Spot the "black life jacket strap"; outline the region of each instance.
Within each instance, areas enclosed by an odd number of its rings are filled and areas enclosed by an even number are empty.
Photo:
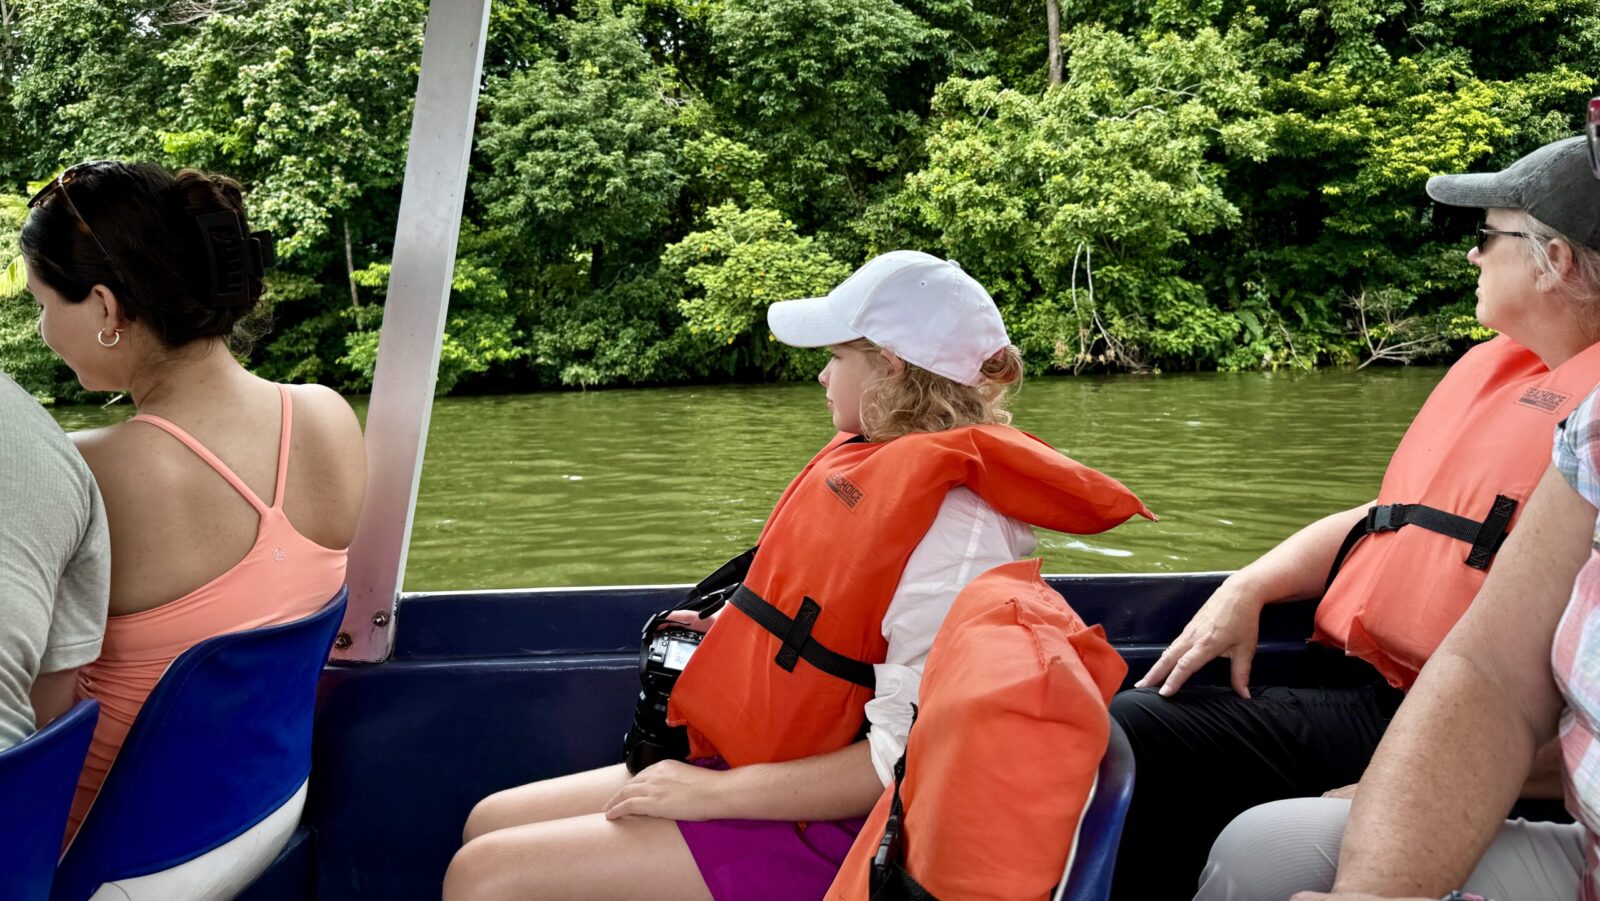
[[[891,877],[890,869],[901,869],[898,865],[898,848],[904,813],[901,795],[901,787],[904,777],[906,761],[906,755],[904,751],[893,768],[894,784],[894,792],[884,832],[872,862],[872,884],[875,890]]]
[[[728,604],[746,614],[762,628],[780,639],[782,644],[773,662],[790,673],[802,659],[820,671],[868,689],[876,688],[873,665],[833,652],[814,639],[811,634],[821,610],[820,605],[810,597],[804,598],[796,616],[791,618],[744,585],[740,585],[728,600]]]
[[[904,823],[904,810],[900,792],[904,780],[907,754],[903,752],[893,768],[894,790],[889,814],[882,839],[872,861],[869,882],[870,890],[869,901],[939,901],[936,897],[913,878],[901,864],[899,847]],[[914,728],[918,710],[915,703],[912,707],[912,724]]]
[[[936,897],[919,883],[903,868],[894,864],[890,864],[874,887],[869,897],[869,901],[939,901]]]
[[[1373,506],[1346,536],[1330,569],[1324,590],[1331,586],[1347,556],[1361,539],[1372,533],[1394,531],[1411,524],[1469,544],[1470,549],[1464,563],[1473,569],[1486,570],[1507,536],[1507,529],[1518,504],[1517,500],[1498,494],[1492,503],[1490,512],[1482,522],[1420,504],[1394,504]]]

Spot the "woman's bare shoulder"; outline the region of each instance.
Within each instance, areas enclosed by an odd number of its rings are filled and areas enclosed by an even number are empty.
[[[305,536],[327,547],[346,547],[352,538],[366,490],[366,458],[363,435],[357,417],[344,397],[325,387],[316,385],[291,386],[294,408],[294,437],[286,508],[290,518]]]
[[[295,442],[300,464],[337,484],[356,486],[356,498],[365,484],[366,453],[361,424],[347,400],[336,392],[322,385],[291,385],[295,407]]]
[[[126,504],[138,505],[167,496],[170,489],[184,478],[182,468],[171,452],[174,440],[155,427],[131,420],[116,425],[71,433],[71,438],[95,477],[106,503],[114,507]]]
[[[137,423],[130,420],[116,425],[73,432],[69,434],[79,452],[95,471],[131,465],[152,455],[157,447],[155,438],[158,433],[155,428]]]
[[[312,431],[319,440],[337,444],[342,443],[359,447],[362,439],[361,425],[347,400],[335,391],[325,386],[313,384],[288,386],[293,396],[297,428],[303,427]]]

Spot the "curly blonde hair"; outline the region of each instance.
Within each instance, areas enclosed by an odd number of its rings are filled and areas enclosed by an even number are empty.
[[[966,425],[1009,424],[1012,418],[1008,406],[1011,394],[1020,386],[1025,372],[1020,349],[1010,344],[986,360],[980,369],[981,385],[967,386],[897,358],[898,367],[890,363],[892,352],[866,339],[856,339],[841,346],[869,353],[877,370],[862,389],[861,422],[864,435],[873,442],[885,442],[912,433],[941,431]]]

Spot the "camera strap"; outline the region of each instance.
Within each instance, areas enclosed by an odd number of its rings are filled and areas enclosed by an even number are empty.
[[[803,660],[822,672],[869,689],[876,688],[873,665],[833,652],[810,635],[820,614],[821,605],[810,597],[804,598],[796,615],[791,618],[741,583],[726,602],[748,616],[766,631],[779,638],[782,643],[774,662],[785,671],[793,672],[798,662]]]
[[[726,562],[688,591],[685,602],[679,609],[693,610],[700,613],[702,619],[718,611],[747,576],[760,545],[745,551]]]
[[[672,613],[682,610],[696,612],[703,621],[720,610],[747,575],[759,546],[748,549],[731,559],[687,591],[684,601],[669,609],[658,612],[647,621],[642,632],[642,639],[647,644],[651,636],[668,621]]]

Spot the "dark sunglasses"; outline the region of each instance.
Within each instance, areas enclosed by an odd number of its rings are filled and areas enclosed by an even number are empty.
[[[1481,222],[1476,229],[1476,248],[1480,254],[1484,251],[1486,246],[1491,238],[1499,236],[1529,238],[1533,236],[1525,232],[1500,230],[1487,227],[1486,222]]]
[[[92,240],[112,271],[122,283],[126,290],[132,290],[132,283],[122,269],[73,202],[67,188],[80,177],[93,169],[117,165],[114,161],[99,160],[82,162],[69,167],[37,192],[28,202],[28,209],[32,210],[45,204],[58,194],[80,230]]]
[[[1596,178],[1600,178],[1600,97],[1590,99],[1587,107],[1586,126],[1587,145],[1592,173]]]

